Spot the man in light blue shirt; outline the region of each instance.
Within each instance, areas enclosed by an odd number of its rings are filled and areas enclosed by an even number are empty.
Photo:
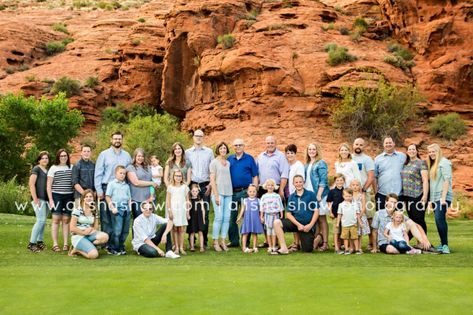
[[[209,167],[211,162],[214,158],[213,151],[209,148],[203,145],[204,134],[202,130],[196,130],[193,135],[193,146],[185,151],[186,160],[190,163],[192,167],[191,184],[198,184],[200,188],[200,195],[204,202],[205,212],[205,222],[203,234],[204,238],[204,246],[207,247],[208,233],[208,221],[211,188],[210,185],[210,169]]]
[[[132,161],[130,154],[122,149],[123,136],[121,132],[117,131],[112,134],[111,139],[111,147],[105,150],[100,153],[96,162],[95,168],[94,183],[99,201],[100,217],[101,227],[102,231],[110,235],[112,231],[111,218],[110,212],[108,206],[104,201],[104,193],[106,192],[108,183],[115,179],[115,170],[118,165],[128,166]]]
[[[406,155],[403,153],[395,150],[395,141],[390,137],[386,137],[383,142],[384,152],[379,155],[375,158],[375,184],[376,192],[375,197],[377,210],[384,209],[386,197],[389,193],[394,193],[400,196],[402,189],[401,171],[406,160]]]

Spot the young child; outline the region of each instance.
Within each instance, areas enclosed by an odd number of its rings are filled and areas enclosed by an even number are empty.
[[[284,208],[282,202],[280,195],[274,192],[278,187],[273,179],[268,179],[263,185],[263,189],[268,191],[262,197],[260,201],[260,208],[261,222],[265,224],[266,228],[266,233],[268,241],[269,246],[268,253],[273,254],[277,254],[276,241],[276,236],[275,231],[273,225],[274,220],[282,217]]]
[[[205,225],[205,209],[203,201],[199,195],[200,189],[198,184],[192,184],[190,191],[191,196],[190,203],[190,215],[188,224],[187,228],[187,232],[189,235],[190,249],[191,253],[195,251],[195,238],[194,240],[195,233],[198,233],[198,236],[200,248],[200,253],[205,251],[203,239],[203,233]]]
[[[174,239],[176,243],[174,251],[176,255],[180,254],[186,255],[184,248],[184,227],[188,225],[187,218],[190,218],[189,209],[190,202],[189,199],[189,187],[183,183],[183,174],[178,168],[171,173],[170,184],[167,189],[166,200],[166,207],[169,219],[173,221],[174,226],[173,229]]]
[[[339,205],[337,222],[339,226],[341,221],[341,239],[343,239],[344,243],[345,250],[344,254],[347,255],[352,253],[353,251],[349,249],[349,240],[353,249],[353,242],[357,254],[363,254],[359,247],[358,238],[358,227],[357,223],[361,226],[361,220],[359,216],[360,211],[357,205],[353,201],[353,190],[349,188],[345,188],[343,192],[344,201]]]
[[[401,254],[405,253],[410,254],[420,254],[422,250],[414,249],[408,245],[409,240],[408,236],[407,229],[404,223],[404,215],[402,211],[396,210],[393,214],[392,221],[387,224],[384,231],[384,235],[387,239],[390,245],[394,246]]]
[[[161,186],[163,174],[163,169],[161,165],[160,167],[160,162],[156,155],[152,155],[150,158],[151,162],[151,166],[152,180],[159,186]]]
[[[106,196],[106,201],[109,206],[109,208],[112,212],[111,220],[112,226],[112,234],[110,237],[110,247],[108,250],[109,254],[116,255],[126,255],[125,242],[129,233],[130,223],[131,197],[131,193],[129,185],[125,182],[126,170],[124,166],[118,165],[115,170],[115,179],[107,185]]]
[[[334,175],[335,183],[335,188],[331,189],[327,197],[327,202],[328,204],[330,217],[332,218],[333,224],[333,240],[335,249],[335,253],[343,255],[344,251],[340,249],[341,240],[340,239],[340,228],[338,220],[337,221],[339,205],[344,201],[343,197],[343,193],[345,181],[343,174],[338,173]]]
[[[366,214],[366,200],[365,195],[362,191],[361,184],[358,179],[353,179],[350,184],[350,187],[353,191],[353,202],[357,204],[357,206],[360,210],[360,214],[361,224],[358,228],[358,237],[359,249],[362,250],[362,235],[370,235],[370,230],[368,220]]]
[[[239,224],[243,217],[243,222],[241,227],[242,241],[242,249],[244,253],[258,252],[257,243],[257,234],[261,234],[264,233],[259,211],[260,209],[260,201],[257,197],[257,189],[255,185],[251,184],[248,188],[247,192],[248,194],[248,198],[245,198],[242,204],[241,211],[237,219],[237,224]],[[246,247],[247,242],[249,233],[253,235],[253,250]]]

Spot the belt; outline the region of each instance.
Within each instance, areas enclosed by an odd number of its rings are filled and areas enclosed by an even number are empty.
[[[245,188],[235,188],[234,187],[233,192],[236,193],[240,192],[247,189]]]

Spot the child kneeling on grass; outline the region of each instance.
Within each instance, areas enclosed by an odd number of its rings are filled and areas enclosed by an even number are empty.
[[[358,227],[357,222],[361,227],[362,223],[359,215],[360,211],[356,203],[353,203],[353,190],[349,188],[345,188],[343,194],[344,202],[341,203],[338,210],[338,216],[337,221],[338,225],[341,223],[342,228],[341,233],[341,238],[344,242],[345,251],[344,253],[345,255],[353,253],[353,243],[357,254],[362,254],[362,250],[361,252],[358,241]],[[351,243],[351,248],[349,251],[349,243]]]

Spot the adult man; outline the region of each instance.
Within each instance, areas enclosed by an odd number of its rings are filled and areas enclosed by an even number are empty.
[[[374,183],[375,189],[375,194],[376,210],[383,209],[386,199],[387,193],[394,193],[398,195],[401,193],[402,187],[401,171],[406,160],[406,155],[395,150],[395,143],[391,137],[386,137],[383,142],[384,152],[379,155],[375,158],[375,167],[374,171],[375,179]]]
[[[272,135],[265,138],[266,150],[258,156],[256,161],[259,171],[259,183],[260,185],[258,195],[260,197],[266,192],[262,186],[267,179],[273,179],[279,187],[279,194],[282,200],[285,200],[284,191],[289,175],[289,164],[284,154],[276,148],[276,140]]]
[[[115,179],[115,170],[118,165],[128,166],[132,160],[129,153],[122,149],[123,135],[120,131],[116,131],[111,136],[111,146],[100,153],[96,162],[94,181],[95,187],[99,201],[101,229],[108,234],[111,235],[112,231],[111,219],[111,215],[106,202],[104,202],[104,195],[106,191],[108,183],[109,183]]]
[[[293,179],[293,183],[296,189],[294,193],[289,196],[286,211],[286,218],[275,220],[273,224],[280,247],[278,253],[287,255],[288,251],[284,236],[284,232],[298,232],[301,244],[301,250],[304,252],[312,252],[314,244],[315,224],[318,221],[319,213],[316,194],[304,188],[304,178],[300,175],[295,175]]]
[[[91,155],[91,147],[86,144],[81,146],[81,159],[77,162],[72,170],[72,183],[74,188],[75,208],[78,208],[80,203],[80,197],[86,189],[91,189],[95,191],[94,181],[95,165],[90,159]]]
[[[228,246],[236,247],[239,246],[239,232],[237,222],[236,224],[239,210],[241,206],[241,200],[247,197],[247,189],[250,184],[258,185],[258,169],[254,158],[250,155],[244,152],[244,141],[241,139],[235,139],[233,143],[235,154],[229,156],[231,179],[233,188],[232,205],[229,229],[228,233],[230,242],[229,242]]]
[[[398,201],[398,194],[390,193],[386,196],[385,208],[377,211],[373,219],[372,226],[374,233],[373,245],[375,244],[371,252],[374,253],[378,252],[378,247],[381,252],[389,254],[399,254],[399,251],[394,246],[390,245],[384,233],[387,224],[392,221],[392,215],[396,208]],[[420,247],[426,251],[424,252],[437,252],[432,247],[425,233],[420,225],[417,224],[406,216],[404,218],[406,227],[418,241]]]
[[[210,182],[210,171],[209,166],[214,157],[213,152],[211,149],[203,145],[204,134],[202,130],[195,130],[193,136],[193,146],[185,151],[186,159],[190,162],[192,167],[191,184],[198,184],[200,188],[200,195],[204,202],[205,210],[205,222],[203,234],[204,238],[204,246],[207,247],[209,220],[208,221],[211,189]]]

